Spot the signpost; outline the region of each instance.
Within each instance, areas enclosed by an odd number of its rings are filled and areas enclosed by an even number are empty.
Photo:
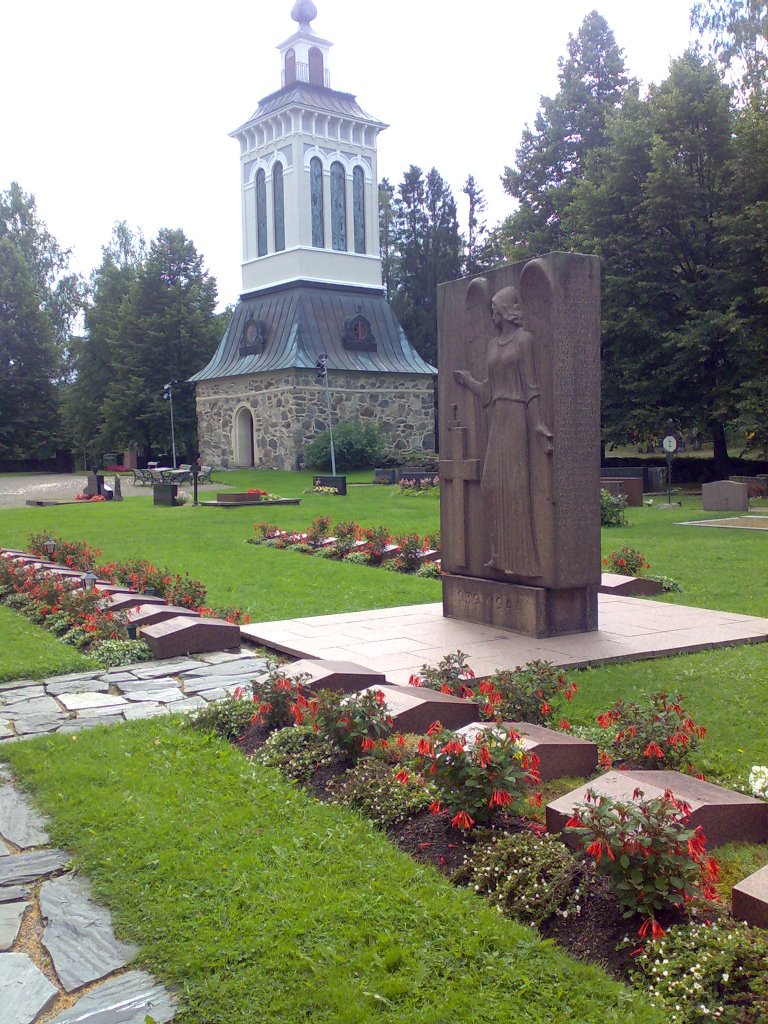
[[[331,407],[328,380],[328,357],[326,353],[321,353],[319,356],[315,365],[317,370],[316,379],[318,383],[324,383],[328,418],[332,475],[336,477],[335,451],[333,437],[331,417]]]
[[[666,454],[667,466],[668,488],[668,504],[671,505],[671,485],[672,465],[674,454],[677,448],[677,441],[674,435],[668,434],[663,440],[662,445]]]

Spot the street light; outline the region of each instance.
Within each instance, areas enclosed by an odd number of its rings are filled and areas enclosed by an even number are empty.
[[[324,383],[327,409],[331,459],[332,469],[332,475],[336,476],[335,450],[333,437],[331,417],[331,407],[328,380],[328,354],[321,352],[316,362],[315,367],[317,371],[315,380],[319,383]]]
[[[98,578],[96,574],[89,570],[83,574],[82,581],[82,586],[85,591],[91,591],[93,588]]]
[[[173,388],[177,386],[178,381],[174,379],[165,384],[163,390],[163,398],[170,401],[170,416],[172,439],[173,469],[177,469],[177,463],[175,439],[174,419],[173,410]]]
[[[57,543],[55,539],[50,537],[45,540],[44,545],[43,545],[50,559],[52,560],[55,553],[57,547]]]

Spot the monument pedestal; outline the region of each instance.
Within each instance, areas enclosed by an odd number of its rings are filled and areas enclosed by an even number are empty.
[[[595,631],[598,627],[597,589],[591,586],[561,590],[502,582],[447,573],[442,576],[443,594],[443,614],[448,617],[490,625],[532,637],[541,638]]]

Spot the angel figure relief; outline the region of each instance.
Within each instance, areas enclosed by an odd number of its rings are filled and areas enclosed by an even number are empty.
[[[481,480],[481,496],[486,528],[490,537],[491,557],[484,567],[519,577],[535,579],[543,575],[537,540],[533,496],[534,482],[532,474],[538,451],[550,457],[554,450],[553,433],[543,420],[541,392],[534,355],[536,340],[534,334],[524,328],[521,305],[516,288],[504,287],[493,296],[490,305],[494,334],[487,343],[486,380],[476,380],[467,370],[455,370],[453,376],[457,384],[470,390],[480,403],[487,421],[487,442]],[[484,289],[487,310],[487,281],[476,279],[469,284],[470,291]]]

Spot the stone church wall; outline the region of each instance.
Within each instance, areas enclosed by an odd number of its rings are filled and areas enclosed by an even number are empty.
[[[299,466],[303,447],[328,428],[324,386],[316,383],[314,370],[293,370],[282,374],[260,374],[203,381],[197,384],[197,410],[200,452],[203,463],[218,468],[232,468],[249,463],[250,454],[238,453],[238,419],[241,409],[250,410],[254,426],[254,460],[257,467],[292,470]],[[334,424],[356,420],[377,424],[391,446],[400,451],[433,449],[435,445],[434,379],[426,376],[331,371],[330,394]]]

